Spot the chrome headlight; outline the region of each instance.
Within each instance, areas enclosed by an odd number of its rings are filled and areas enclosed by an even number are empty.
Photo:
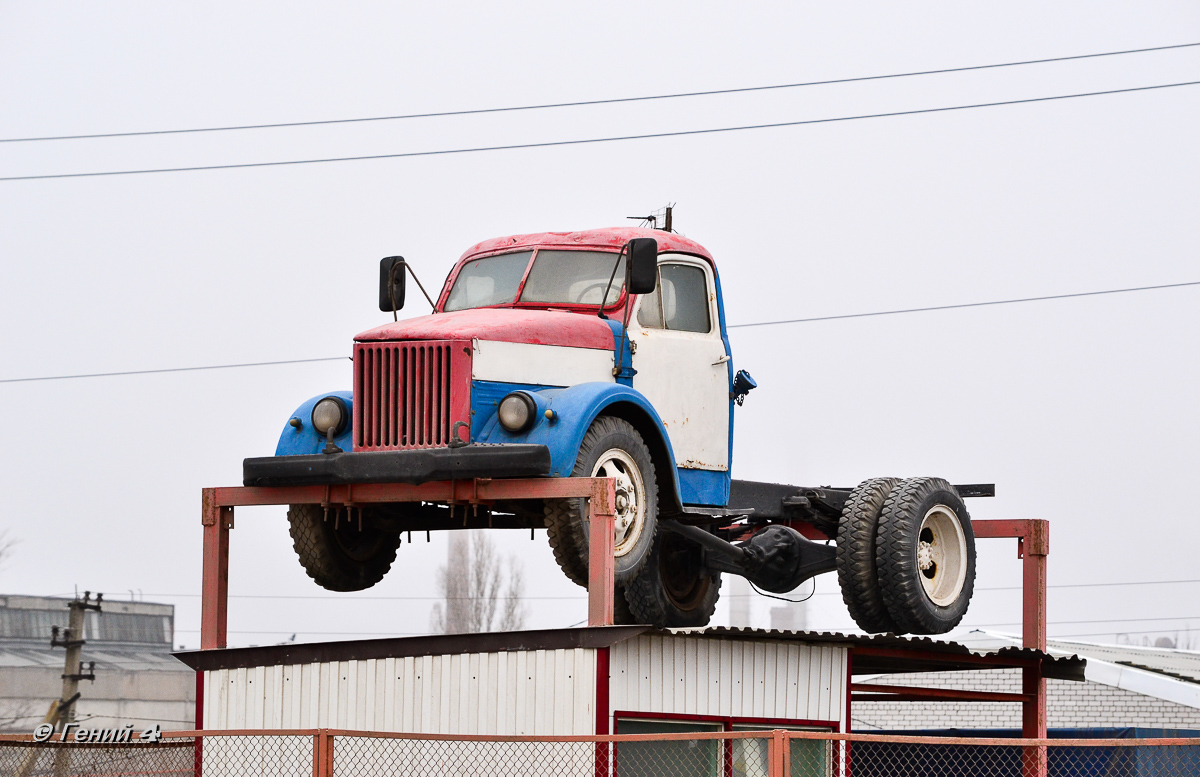
[[[523,392],[513,392],[504,397],[498,407],[498,419],[501,426],[512,434],[525,431],[533,425],[536,412],[536,405],[533,399]]]
[[[333,436],[340,434],[344,429],[349,419],[349,414],[344,401],[337,397],[327,397],[317,402],[314,407],[311,416],[312,425],[316,431],[322,435],[328,435],[332,429]]]

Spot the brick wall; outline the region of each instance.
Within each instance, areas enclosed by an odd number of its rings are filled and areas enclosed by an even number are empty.
[[[1093,682],[1079,683],[1053,679],[1047,681],[1048,726],[1052,728],[1083,727],[1121,727],[1132,726],[1200,729],[1200,709],[1178,704]],[[1010,703],[971,702],[858,702],[852,706],[852,731],[863,732],[878,729],[978,728],[1019,728],[1021,724],[1021,705]],[[1017,693],[1021,692],[1021,670],[1005,669],[976,672],[955,672],[897,675],[871,679],[870,683],[950,688]]]

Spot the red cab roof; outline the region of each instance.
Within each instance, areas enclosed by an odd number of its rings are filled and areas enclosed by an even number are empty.
[[[633,227],[611,227],[573,232],[548,232],[509,236],[485,240],[468,249],[460,258],[459,263],[475,256],[515,248],[545,246],[592,247],[618,249],[633,238],[654,238],[658,243],[660,252],[679,252],[697,255],[713,263],[713,257],[703,246],[679,234],[659,230]]]

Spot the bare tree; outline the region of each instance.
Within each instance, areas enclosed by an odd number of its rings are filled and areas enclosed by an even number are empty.
[[[23,733],[41,720],[36,710],[38,706],[34,701],[18,699],[11,701],[0,709],[0,732],[13,732]]]
[[[523,602],[523,576],[518,560],[511,556],[506,562],[499,557],[491,541],[484,532],[459,532],[451,534],[446,564],[438,570],[437,584],[444,601],[433,605],[432,624],[434,631],[442,633],[470,633],[519,630],[524,624],[526,612]]]
[[[18,541],[11,537],[6,529],[5,531],[0,531],[0,568],[2,568],[5,562],[11,557],[14,548]]]

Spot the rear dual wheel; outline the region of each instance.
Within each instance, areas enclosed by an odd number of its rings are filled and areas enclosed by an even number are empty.
[[[949,483],[939,478],[914,478],[898,481],[889,477],[865,481],[853,492],[844,509],[838,530],[838,571],[844,600],[856,622],[864,631],[927,634],[943,634],[957,625],[965,614],[972,596],[975,571],[975,546],[969,516],[961,498]]]

